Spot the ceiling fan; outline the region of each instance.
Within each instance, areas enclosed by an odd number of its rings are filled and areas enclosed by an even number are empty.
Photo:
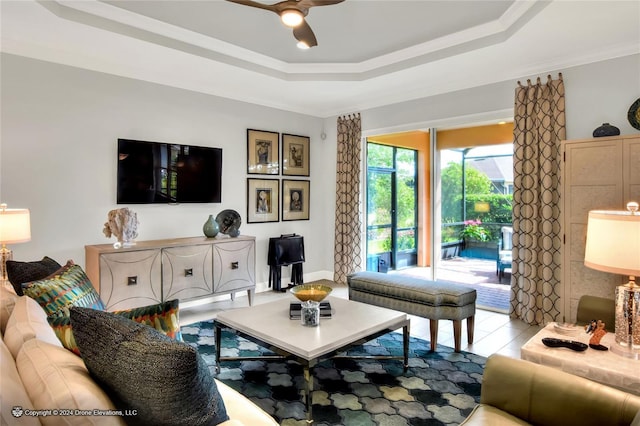
[[[293,35],[298,41],[298,48],[307,49],[317,45],[317,40],[311,28],[305,19],[311,7],[332,5],[343,2],[345,0],[286,0],[271,5],[249,0],[226,0],[230,2],[271,11],[279,15],[282,21],[285,25],[293,28]]]

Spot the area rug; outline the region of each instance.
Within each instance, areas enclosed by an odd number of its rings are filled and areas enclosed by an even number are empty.
[[[379,425],[383,426],[454,425],[461,423],[479,401],[481,380],[486,358],[466,352],[456,353],[450,348],[439,345],[436,352],[430,354],[428,341],[411,337],[409,367],[405,373],[399,360],[365,360],[338,358],[323,361],[314,367],[313,416],[315,425],[343,425],[350,426]],[[304,399],[300,391],[303,386],[302,368],[297,362],[276,360],[226,361],[222,363],[220,374],[215,373],[215,340],[212,320],[181,327],[183,339],[198,349],[216,378],[243,394],[272,416],[283,426],[307,425]],[[345,355],[402,355],[402,333],[391,332],[376,339],[351,348]],[[235,335],[232,331],[224,329],[221,343],[223,356],[255,356],[274,354],[267,349]]]

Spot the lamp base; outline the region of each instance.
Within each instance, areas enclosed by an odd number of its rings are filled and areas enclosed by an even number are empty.
[[[0,281],[8,281],[6,263],[9,260],[13,260],[13,252],[9,249],[3,244],[0,250]]]
[[[613,343],[610,347],[610,351],[615,354],[626,358],[632,358],[630,359],[640,360],[640,349],[635,349],[628,347],[624,347],[617,343]]]
[[[640,287],[635,284],[635,277],[630,276],[627,284],[616,287],[615,328],[615,342],[611,348],[612,352],[625,357],[636,359],[640,359]]]

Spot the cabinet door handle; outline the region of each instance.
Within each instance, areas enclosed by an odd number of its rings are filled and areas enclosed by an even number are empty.
[[[236,262],[232,262],[231,265],[231,269],[239,269],[239,264],[236,260]]]
[[[189,268],[184,270],[185,277],[189,277],[193,276],[193,269],[191,268]]]
[[[127,285],[137,285],[137,276],[130,276],[128,277],[127,278]]]

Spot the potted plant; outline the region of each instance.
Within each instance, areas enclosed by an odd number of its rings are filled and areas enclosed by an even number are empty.
[[[486,242],[489,237],[489,232],[481,224],[482,222],[478,219],[474,220],[468,220],[464,222],[464,227],[460,234],[460,236],[466,243],[471,241]]]
[[[489,241],[490,235],[489,231],[484,227],[479,219],[474,220],[468,220],[464,222],[464,227],[459,236],[464,240],[462,255],[468,257],[486,259],[495,259],[497,255],[497,242]]]

